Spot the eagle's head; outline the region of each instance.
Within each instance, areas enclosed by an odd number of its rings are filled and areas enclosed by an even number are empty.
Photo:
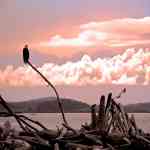
[[[24,47],[24,48],[28,48],[28,47],[27,43]]]

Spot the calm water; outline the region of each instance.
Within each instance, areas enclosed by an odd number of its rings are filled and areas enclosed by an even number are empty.
[[[61,121],[61,116],[60,114],[52,113],[35,113],[37,114],[31,113],[33,114],[23,114],[37,121],[39,121],[43,124],[50,129],[56,129],[56,126],[61,126],[62,120]],[[74,128],[80,128],[80,125],[86,122],[88,123],[90,120],[90,114],[86,113],[69,113],[65,114],[68,121],[70,125]],[[135,113],[134,115],[138,126],[144,130],[146,132],[150,132],[150,113]],[[9,118],[9,120],[11,120],[11,123],[14,128],[18,128],[18,126],[16,122],[13,118]],[[0,118],[0,124],[3,124],[8,118]]]

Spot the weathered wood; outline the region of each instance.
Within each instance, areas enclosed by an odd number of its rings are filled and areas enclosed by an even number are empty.
[[[131,123],[130,119],[128,115],[129,114],[125,112],[125,116],[128,126],[128,133],[130,128],[131,127]]]
[[[98,120],[97,127],[99,128],[100,132],[103,132],[105,129],[105,97],[103,94],[100,99],[100,102],[98,116]]]
[[[92,146],[89,146],[81,144],[71,143],[67,143],[66,146],[66,148],[70,148],[68,149],[72,150],[70,149],[77,148],[75,149],[80,148],[82,150],[92,150]]]
[[[137,133],[138,129],[135,121],[134,115],[132,114],[130,119],[131,123]]]
[[[42,128],[44,130],[48,130],[44,125],[37,121],[33,120],[32,119],[27,117],[23,115],[18,115],[19,117],[24,119],[30,121],[30,122],[35,124]]]
[[[91,144],[92,143],[94,145],[99,144],[97,145],[102,145],[102,141],[96,136],[88,134],[82,134],[82,136],[83,138],[88,140],[88,142],[89,140]]]
[[[22,124],[19,118],[10,108],[6,102],[0,94],[0,104],[7,110],[9,114],[15,118],[21,128],[21,129],[25,130],[25,128]]]
[[[49,130],[43,130],[38,132],[38,135],[44,139],[51,139],[56,138],[61,134],[57,131],[48,129]]]
[[[92,129],[95,129],[96,127],[97,122],[96,109],[96,104],[95,104],[91,106],[91,125]]]
[[[121,115],[124,128],[124,132],[127,136],[128,134],[129,128],[127,119],[126,118],[125,112],[123,107],[120,103],[119,105],[120,107],[120,111]]]
[[[112,118],[111,108],[112,106],[112,93],[109,93],[107,99],[105,110],[105,126],[107,131],[108,129],[109,123],[111,122]]]
[[[108,96],[106,105],[105,110],[105,114],[106,114],[111,105],[112,100],[111,102],[112,98],[112,93],[109,93]]]
[[[57,142],[54,146],[54,150],[60,150],[59,147],[58,143]]]
[[[78,134],[77,130],[73,129],[73,128],[66,124],[62,124],[66,129],[71,131],[75,134]]]
[[[23,115],[19,115],[14,113],[3,98],[1,101],[1,105],[8,111],[4,115],[15,117],[17,122],[20,122],[23,127],[24,127],[22,131],[18,131],[12,130],[10,123],[6,122],[3,127],[0,127],[0,149],[7,150],[11,149],[15,150],[18,140],[28,143],[31,149],[38,150],[77,150],[75,149],[85,150],[133,150],[137,149],[142,150],[146,150],[150,149],[150,134],[145,134],[142,130],[137,127],[135,119],[132,114],[130,118],[128,115],[120,104],[116,103],[112,97],[112,93],[109,93],[106,106],[105,108],[105,96],[103,95],[101,96],[100,103],[98,109],[98,116],[96,110],[96,105],[91,105],[91,121],[90,125],[86,124],[82,126],[79,130],[74,129],[67,124],[63,124],[62,130],[58,129],[59,130],[50,130],[45,127],[42,123],[33,120]],[[39,126],[42,130],[40,130],[33,125]],[[21,148],[27,147],[26,145]],[[63,130],[65,126],[66,130]]]
[[[38,140],[36,136],[36,138],[34,137],[20,136],[15,136],[14,139],[19,139],[27,142],[32,145],[36,145],[45,147],[50,148],[51,148],[51,145],[49,144],[45,141],[38,138]]]

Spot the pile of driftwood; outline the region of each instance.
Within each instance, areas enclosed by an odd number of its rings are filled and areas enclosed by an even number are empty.
[[[67,122],[63,124],[62,128],[57,128],[57,130],[53,130],[47,129],[44,125],[37,121],[35,121],[23,115],[18,114],[14,113],[3,98],[4,97],[0,96],[0,103],[6,110],[6,112],[0,114],[2,116],[11,116],[15,118],[22,130],[19,131],[11,128],[10,122],[6,122],[4,126],[0,128],[0,150],[61,150],[150,150],[150,134],[144,132],[140,129],[137,126],[133,115],[130,116],[126,113],[121,105],[115,102],[115,98],[120,98],[121,92],[118,96],[113,98],[111,93],[109,93],[107,98],[107,100],[103,94],[101,97],[99,106],[95,105],[91,105],[91,122],[83,124],[79,130],[76,130],[69,126]]]

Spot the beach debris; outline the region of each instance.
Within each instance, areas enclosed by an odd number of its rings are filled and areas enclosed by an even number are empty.
[[[90,123],[86,123],[82,125],[80,129],[75,129],[69,126],[68,124],[62,123],[62,128],[57,127],[57,130],[51,130],[47,128],[41,123],[32,119],[21,114],[16,114],[7,103],[1,95],[0,97],[0,103],[6,110],[5,114],[6,117],[10,116],[15,118],[21,129],[21,130],[12,129],[11,122],[7,119],[3,126],[0,127],[0,149],[5,150],[50,150],[150,150],[150,134],[145,132],[139,128],[133,115],[129,115],[124,110],[123,106],[115,101],[115,96],[113,99],[112,93],[108,93],[107,99],[103,94],[100,98],[99,106],[95,105],[95,104],[91,106],[91,119]],[[35,125],[38,126],[36,129]],[[4,117],[4,114],[1,116]]]

